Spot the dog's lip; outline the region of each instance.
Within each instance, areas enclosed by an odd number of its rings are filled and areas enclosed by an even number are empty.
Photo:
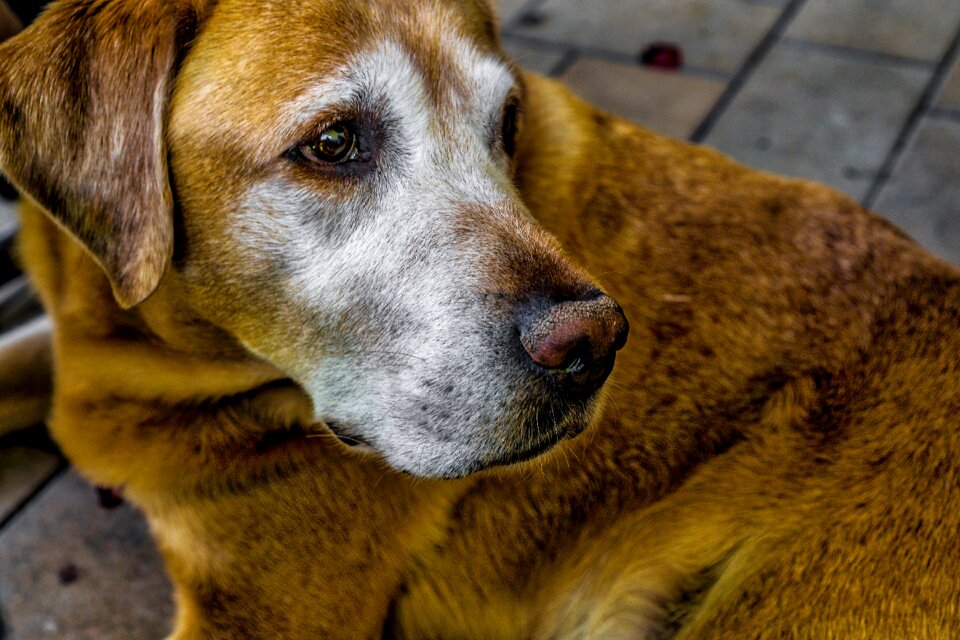
[[[494,467],[507,466],[528,461],[533,459],[548,451],[562,442],[575,437],[583,431],[585,425],[581,425],[571,421],[563,421],[567,423],[546,437],[542,438],[532,445],[522,450],[511,452],[491,462],[489,466]]]
[[[554,436],[549,437],[542,440],[530,447],[517,452],[510,453],[494,462],[494,466],[505,466],[530,460],[545,452],[557,444],[566,437],[566,433],[559,433]]]
[[[362,450],[367,449],[374,449],[368,442],[357,436],[350,435],[346,435],[338,423],[330,420],[324,420],[323,423],[326,427],[340,442],[349,447]]]

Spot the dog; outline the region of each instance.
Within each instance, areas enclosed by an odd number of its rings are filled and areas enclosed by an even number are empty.
[[[57,0],[32,26],[0,47],[0,166],[24,194],[20,253],[50,316],[54,384],[49,429],[73,464],[95,483],[118,487],[144,511],[175,587],[178,612],[172,638],[948,638],[960,630],[960,416],[960,274],[892,226],[827,187],[751,171],[710,150],[668,140],[589,106],[552,81],[518,70],[500,49],[494,13],[484,0],[286,0]]]

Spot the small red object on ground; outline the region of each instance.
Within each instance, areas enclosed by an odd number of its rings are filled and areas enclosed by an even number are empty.
[[[644,49],[640,56],[640,61],[643,65],[661,70],[677,70],[683,66],[683,53],[681,48],[675,44],[662,42],[658,42],[650,45]]]
[[[62,585],[70,585],[78,580],[80,572],[77,566],[71,563],[68,563],[59,569],[58,574],[58,579]]]
[[[109,510],[115,509],[123,504],[124,500],[120,491],[109,487],[97,486],[95,488],[98,499],[98,502],[101,508]]]

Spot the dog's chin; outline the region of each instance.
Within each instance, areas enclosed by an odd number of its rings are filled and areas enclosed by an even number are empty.
[[[512,466],[532,460],[546,453],[562,441],[579,435],[591,422],[599,404],[596,396],[589,401],[572,405],[554,424],[546,424],[535,416],[512,428],[516,433],[533,435],[519,439],[515,446],[485,445],[469,440],[462,442],[448,440],[383,443],[376,438],[362,436],[355,425],[329,420],[323,421],[339,441],[353,452],[378,457],[394,470],[403,474],[426,479],[457,479],[490,469]]]
[[[577,420],[565,420],[560,424],[556,425],[556,429],[538,440],[520,445],[513,449],[507,450],[499,450],[493,455],[480,455],[471,460],[461,459],[454,465],[437,473],[425,474],[422,469],[417,473],[411,474],[423,477],[428,477],[446,479],[460,478],[490,470],[507,468],[519,465],[534,460],[550,451],[561,442],[579,435],[587,426],[589,422]]]

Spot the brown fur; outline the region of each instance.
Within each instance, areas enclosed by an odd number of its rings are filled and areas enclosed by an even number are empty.
[[[587,433],[530,462],[453,481],[417,480],[391,471],[371,457],[347,451],[310,420],[309,400],[279,372],[245,351],[222,326],[231,304],[208,291],[194,309],[166,258],[165,231],[143,234],[102,234],[117,227],[97,208],[76,219],[54,199],[40,200],[67,229],[93,246],[93,257],[34,204],[23,206],[22,253],[56,327],[53,433],[75,465],[98,483],[121,485],[146,513],[176,586],[179,615],[174,638],[378,637],[431,638],[948,638],[960,627],[960,554],[956,550],[960,497],[960,273],[832,189],[748,170],[711,151],[662,138],[586,106],[554,82],[528,75],[516,179],[524,201],[542,225],[623,305],[634,331],[608,386],[605,408]],[[254,170],[278,122],[270,104],[235,95],[217,114],[195,112],[190,70],[180,77],[168,120],[175,132],[199,124],[237,165],[201,166],[185,135],[171,167],[175,183],[206,198],[188,204],[213,216],[222,189]],[[49,153],[53,135],[82,148],[102,140],[81,135],[85,116],[68,104],[66,88],[50,95],[65,111],[16,149],[20,123],[42,117],[9,100],[45,72],[11,53],[17,44],[0,50],[3,85],[0,137],[4,168],[33,195],[53,173],[67,173],[74,185],[99,185],[97,170]],[[269,46],[250,81],[270,95],[295,91],[304,55],[315,69],[339,49],[305,43],[272,14],[234,21],[251,3],[222,1],[194,43],[192,70],[212,69],[229,78],[237,61],[222,27],[249,24],[245,47]],[[77,80],[156,71],[138,59],[98,52],[93,69],[77,69]],[[365,5],[330,2],[298,5],[364,22]],[[57,8],[22,41],[45,43],[61,34]],[[173,56],[166,28],[150,29],[165,66]],[[106,187],[103,198],[165,198],[162,190],[128,193]],[[128,311],[120,307],[137,301],[159,272],[166,273],[153,295]],[[488,38],[483,13],[469,15],[478,38]],[[131,103],[107,101],[123,124]],[[146,243],[144,252],[124,246],[132,236]],[[346,31],[368,39],[381,27]],[[216,234],[215,219],[193,221]],[[145,12],[173,11],[147,2]]]

